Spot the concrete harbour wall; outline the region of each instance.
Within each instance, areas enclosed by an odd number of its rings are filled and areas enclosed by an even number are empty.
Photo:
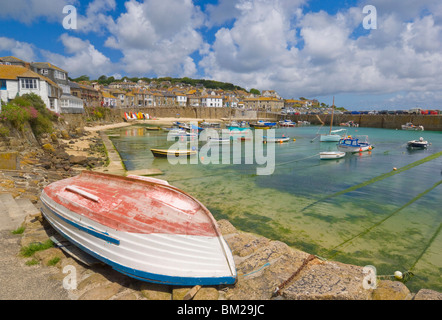
[[[321,121],[326,125],[330,125],[331,115],[287,115],[283,116],[279,114],[253,111],[246,111],[228,108],[188,107],[181,107],[172,106],[168,107],[132,108],[118,109],[111,109],[110,114],[104,120],[113,122],[117,122],[124,119],[124,112],[140,112],[149,114],[152,117],[163,118],[167,117],[178,118],[194,118],[207,120],[214,119],[222,119],[227,120],[231,118],[240,120],[255,121],[259,119],[266,119],[275,121],[285,119],[290,119],[295,121],[304,120],[308,121],[316,125],[320,125]],[[391,115],[387,114],[383,115],[372,115],[362,114],[358,115],[350,114],[342,114],[338,115],[334,115],[333,122],[334,127],[351,120],[363,127],[394,129],[401,129],[401,125],[411,122],[415,125],[422,125],[426,131],[442,131],[442,115]],[[87,114],[63,114],[65,120],[72,125],[79,126],[86,125]]]

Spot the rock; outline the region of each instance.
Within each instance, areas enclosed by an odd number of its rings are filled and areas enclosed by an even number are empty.
[[[89,290],[79,297],[79,300],[107,300],[118,293],[121,289],[122,287],[117,283],[107,283],[92,289],[90,290]]]
[[[203,287],[197,292],[193,298],[193,300],[218,300],[219,298],[219,293],[217,289],[213,287]]]
[[[77,289],[80,291],[87,290],[89,286],[90,287],[94,287],[95,286],[110,282],[101,274],[99,273],[94,273],[92,274],[80,282],[78,284]]]
[[[77,156],[71,155],[69,158],[70,163],[73,164],[83,165],[87,163],[87,157],[85,156]]]
[[[79,136],[83,135],[84,131],[84,128],[78,127],[74,129],[75,134],[78,136]]]
[[[141,294],[146,298],[149,300],[171,300],[172,298],[172,294],[171,294],[169,286],[159,284],[149,283],[145,282],[147,283],[142,283],[140,290]]]
[[[238,230],[227,220],[223,219],[218,221],[217,222],[218,226],[222,234],[225,235],[236,233],[238,233]]]
[[[53,132],[50,136],[50,137],[52,141],[52,142],[57,143],[58,143],[58,139],[56,134],[54,133]]]
[[[363,288],[363,280],[366,275],[361,267],[335,262],[320,262],[316,259],[309,263],[282,293],[282,295],[285,299],[296,300],[371,300],[372,290]]]
[[[61,129],[60,134],[62,138],[62,139],[69,140],[71,138],[69,134],[66,130],[62,130]]]
[[[249,255],[260,247],[267,245],[270,241],[269,239],[262,237],[256,236],[252,234],[246,233],[239,233],[234,235],[231,237],[226,237],[226,240],[229,245],[231,249],[233,254],[242,257]]]
[[[49,143],[47,143],[42,146],[43,149],[52,153],[55,153],[55,148]]]
[[[382,280],[378,282],[377,287],[373,292],[372,299],[375,300],[407,300],[411,299],[411,293],[407,287],[401,282],[388,280]]]
[[[413,300],[442,300],[442,293],[435,291],[427,289],[420,289],[416,295],[415,295]]]
[[[60,260],[66,257],[62,251],[60,249],[56,248],[49,248],[49,249],[41,251],[37,251],[34,255],[35,258],[41,261],[43,265],[48,266],[50,261],[56,258]]]
[[[172,293],[172,300],[183,300],[186,295],[192,288],[188,287],[175,287],[177,288],[173,288]]]

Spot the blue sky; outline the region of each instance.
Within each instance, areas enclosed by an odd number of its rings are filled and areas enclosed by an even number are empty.
[[[352,110],[373,109],[395,109],[419,107],[442,109],[442,71],[442,2],[438,0],[349,0],[335,1],[313,0],[110,0],[0,0],[0,56],[13,55],[27,61],[48,61],[68,71],[72,78],[85,74],[97,79],[100,75],[139,77],[184,76],[230,82],[246,88],[274,89],[284,98],[315,98],[330,105],[334,95],[336,104]],[[63,29],[63,7],[73,5],[77,11],[77,30]],[[377,29],[364,28],[364,20],[373,26],[374,17]],[[368,5],[374,7],[376,12],[362,10]]]

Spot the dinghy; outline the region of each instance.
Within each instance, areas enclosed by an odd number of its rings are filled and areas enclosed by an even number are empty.
[[[76,246],[120,272],[143,281],[180,286],[232,284],[238,279],[232,254],[219,229],[215,220],[206,207],[193,197],[168,183],[155,178],[131,176],[125,177],[88,171],[83,171],[80,175],[49,184],[42,192],[41,197],[43,215],[58,232]]]
[[[346,154],[345,152],[335,151],[323,151],[325,152],[320,152],[320,159],[325,160],[329,160],[343,158]]]
[[[151,149],[151,151],[155,158],[156,157],[168,157],[168,155],[177,157],[182,156],[187,156],[187,157],[198,154],[196,153],[198,152],[191,150],[178,150],[160,149]]]

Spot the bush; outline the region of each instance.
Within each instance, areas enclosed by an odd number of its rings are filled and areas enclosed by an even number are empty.
[[[34,133],[34,135],[39,136],[44,133],[52,133],[53,131],[53,125],[50,119],[46,117],[41,114],[38,114],[37,118],[31,120],[30,123],[32,129]]]
[[[10,132],[10,130],[6,127],[2,125],[0,125],[0,135],[1,137],[5,137],[9,136]]]
[[[19,106],[13,104],[14,100],[13,102],[2,107],[2,110],[0,114],[0,119],[3,121],[7,121],[11,123],[15,128],[21,131],[23,131],[24,125],[26,122],[30,120],[31,116],[29,110]]]

